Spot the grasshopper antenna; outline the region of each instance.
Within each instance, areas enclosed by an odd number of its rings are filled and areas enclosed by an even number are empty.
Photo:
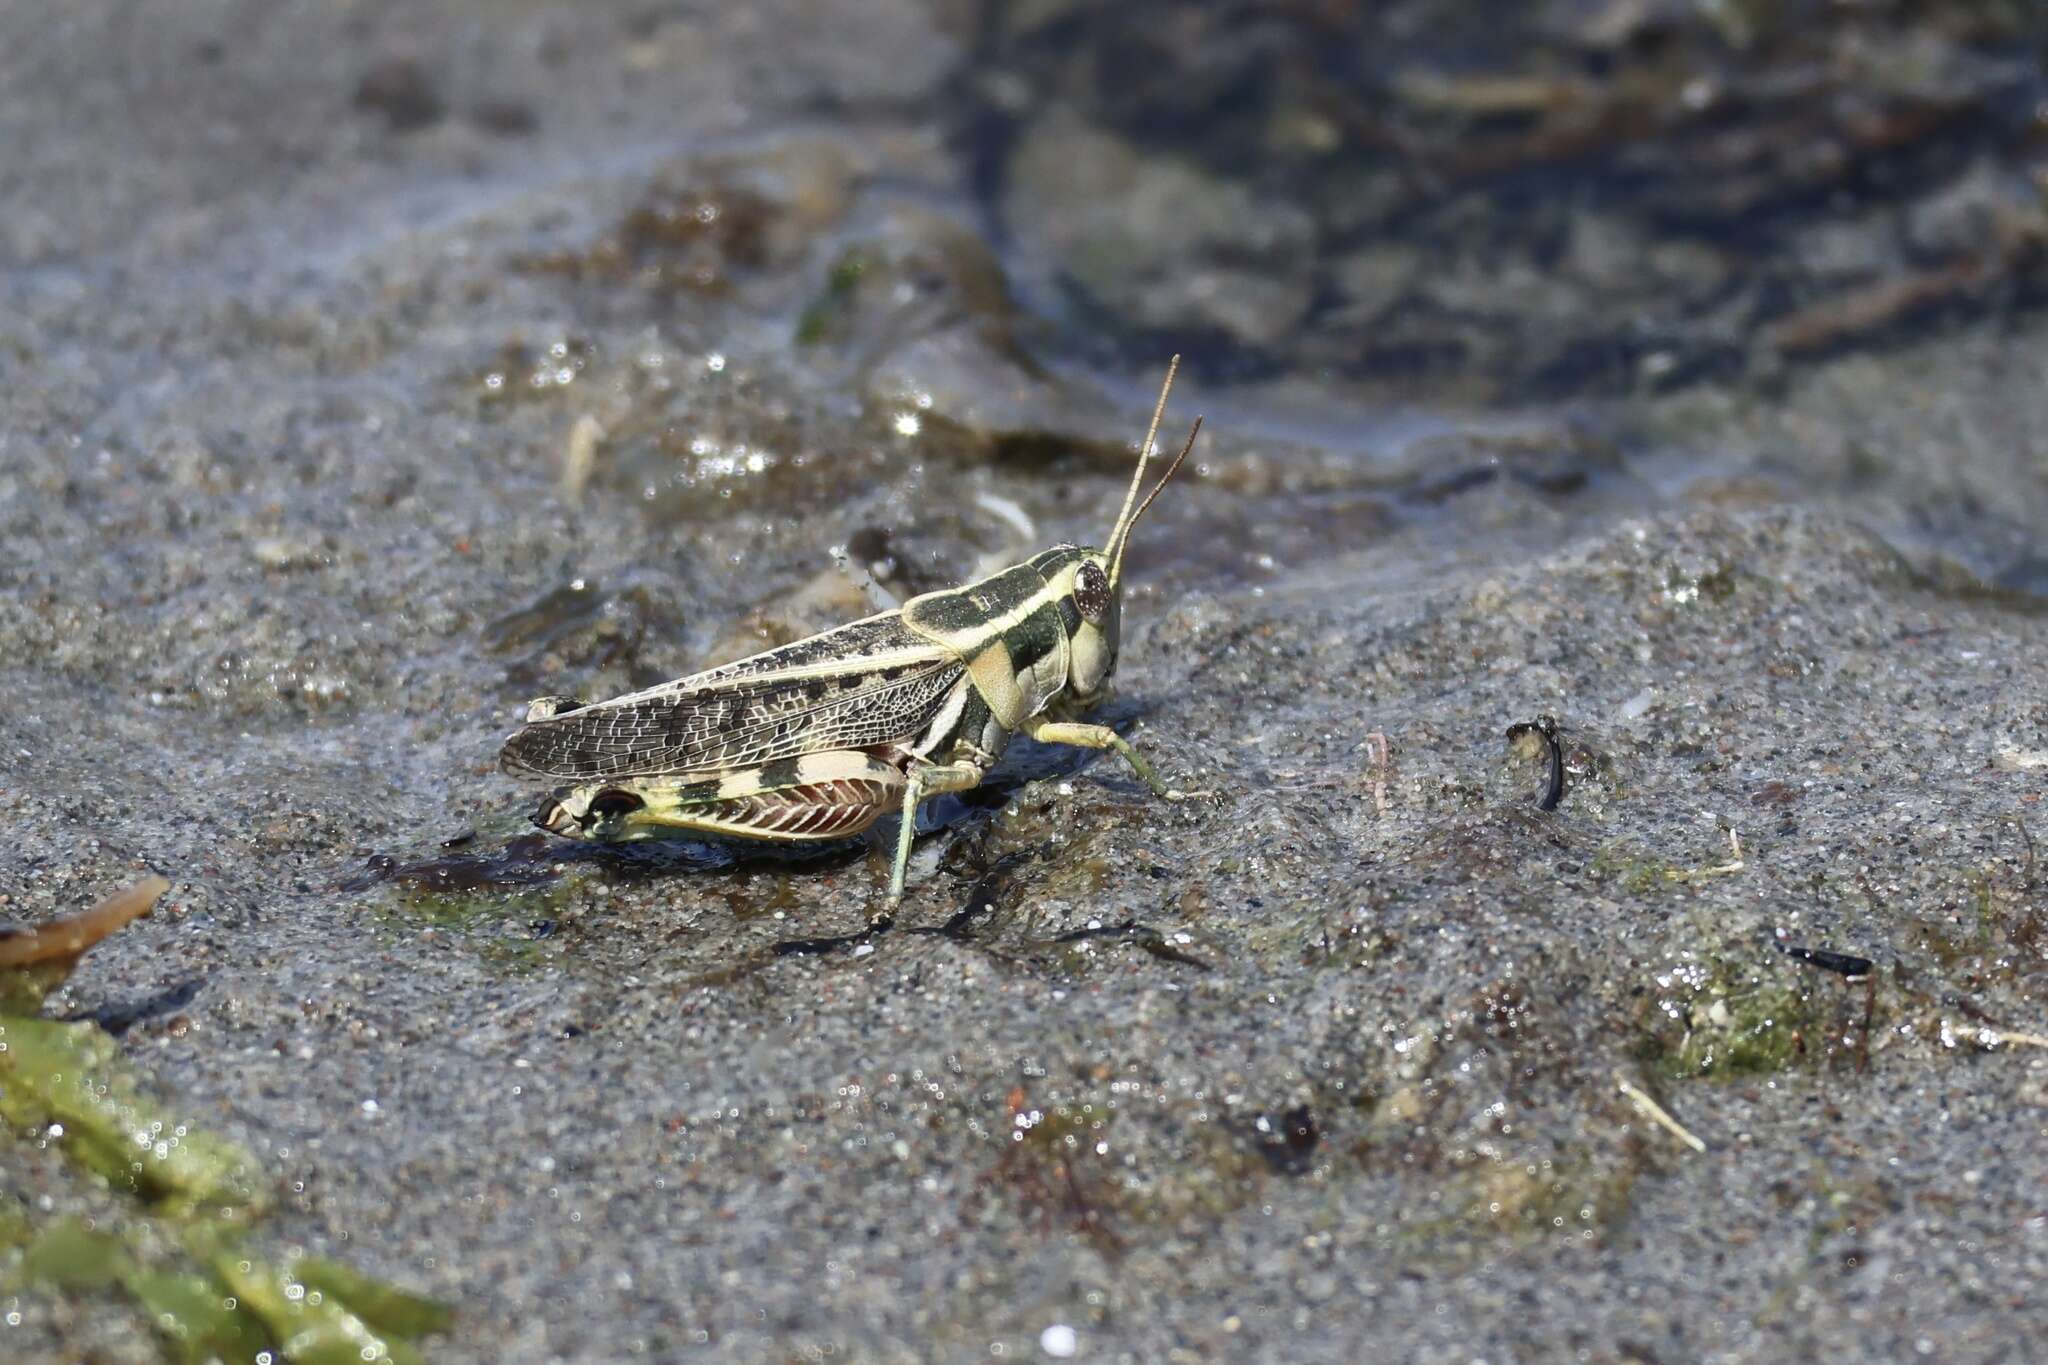
[[[1130,488],[1105,546],[1105,552],[1111,560],[1110,581],[1116,583],[1123,553],[1133,526],[1186,456],[1200,427],[1199,417],[1188,442],[1160,482],[1141,504],[1138,498],[1166,405],[1182,357],[1176,354],[1172,358],[1144,439]]]
[[[1202,426],[1203,417],[1197,416],[1183,446],[1158,482],[1138,506],[1131,516],[1129,525],[1135,525],[1180,467],[1193,448]],[[1111,581],[1115,582],[1119,570],[1124,546],[1128,543],[1128,526],[1124,539],[1119,545],[1112,560]]]

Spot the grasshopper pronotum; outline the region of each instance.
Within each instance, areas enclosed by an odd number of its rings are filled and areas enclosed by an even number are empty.
[[[1166,785],[1131,744],[1106,726],[1078,722],[1078,714],[1105,697],[1119,650],[1121,566],[1132,528],[1194,447],[1201,419],[1158,484],[1140,501],[1144,475],[1179,361],[1174,357],[1158,399],[1123,506],[1102,549],[1061,544],[973,584],[911,598],[902,607],[651,689],[591,705],[564,698],[537,699],[500,754],[506,771],[568,780],[534,816],[540,827],[574,839],[620,841],[701,832],[787,842],[838,839],[860,833],[891,809],[902,814],[887,896],[870,923],[885,924],[901,900],[919,802],[978,785],[1016,733],[1043,742],[1117,751],[1153,792],[1172,802],[1191,796]]]

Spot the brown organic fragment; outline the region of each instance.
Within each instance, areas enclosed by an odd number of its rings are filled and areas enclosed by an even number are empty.
[[[67,979],[80,956],[103,939],[136,918],[148,914],[170,885],[163,876],[152,875],[80,912],[32,927],[0,923],[0,1013],[33,1014],[44,996]]]
[[[152,875],[121,891],[108,896],[89,909],[32,927],[0,923],[0,968],[35,964],[68,957],[75,958],[133,919],[147,915],[171,884],[160,875]]]

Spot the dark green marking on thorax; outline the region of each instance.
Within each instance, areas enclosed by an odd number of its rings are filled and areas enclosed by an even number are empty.
[[[963,742],[979,747],[991,717],[991,710],[978,691],[969,686],[959,715],[945,731],[930,736],[928,741],[919,747],[939,761],[944,761],[955,752],[957,746]]]
[[[1014,667],[1020,674],[1057,649],[1067,637],[1058,605],[1049,600],[1021,621],[1005,630],[1002,637]]]
[[[962,708],[960,717],[948,744],[964,740],[979,745],[992,716],[991,709],[980,693],[970,688]]]
[[[1046,590],[1046,580],[1030,561],[961,588],[929,595],[905,605],[905,617],[920,629],[942,637],[964,637],[1029,603]]]
[[[1070,640],[1077,634],[1083,622],[1082,616],[1072,594],[1064,593],[1058,597],[1056,606],[1060,617],[1061,628]]]

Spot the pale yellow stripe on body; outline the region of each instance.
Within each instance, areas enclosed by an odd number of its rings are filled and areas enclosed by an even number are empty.
[[[1006,645],[998,637],[979,649],[967,663],[968,677],[997,721],[1007,730],[1016,731],[1031,712],[1033,698],[1020,686],[1014,662]]]

